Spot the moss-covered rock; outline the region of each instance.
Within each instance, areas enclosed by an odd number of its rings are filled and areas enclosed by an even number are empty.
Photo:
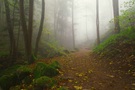
[[[42,76],[54,77],[55,76],[59,74],[58,70],[57,69],[59,66],[55,63],[50,65],[45,64],[45,63],[40,62],[38,63],[37,64],[34,70],[33,69],[34,78],[38,78]],[[57,68],[56,68],[56,67],[57,67]]]
[[[16,76],[13,74],[9,75],[4,75],[1,77],[0,78],[0,87],[4,90],[9,90],[10,87],[15,85],[17,83]]]
[[[39,78],[38,78],[33,81],[33,85],[35,86],[35,89],[40,90],[44,88],[49,88],[53,87],[56,83],[56,81],[52,78],[46,77],[48,76],[44,76]]]
[[[50,66],[56,69],[60,69],[61,66],[60,65],[57,61],[52,62],[49,66]]]

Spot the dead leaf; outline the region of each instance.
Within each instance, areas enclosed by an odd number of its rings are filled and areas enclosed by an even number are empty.
[[[106,75],[109,77],[114,78],[116,76],[110,75]]]
[[[75,86],[73,87],[77,90],[82,90],[82,86]]]

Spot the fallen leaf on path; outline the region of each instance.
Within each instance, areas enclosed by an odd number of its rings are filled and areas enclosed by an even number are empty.
[[[75,86],[73,87],[77,90],[82,90],[82,86]]]
[[[82,77],[83,75],[83,73],[81,73],[77,76]]]
[[[84,73],[76,73],[76,75],[80,77],[84,76]]]
[[[132,83],[132,86],[135,86],[135,83]]]
[[[68,80],[69,82],[73,82],[73,80]]]
[[[113,63],[113,61],[112,61],[108,64],[112,65]]]
[[[78,84],[77,80],[75,83],[76,84]]]
[[[116,76],[110,75],[106,75],[109,77],[114,78]]]
[[[93,70],[89,70],[88,73],[91,73],[89,74],[93,73]]]

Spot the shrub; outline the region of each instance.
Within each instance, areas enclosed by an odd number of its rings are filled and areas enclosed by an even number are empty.
[[[47,65],[41,62],[37,63],[37,64],[33,71],[34,77],[34,78],[38,78],[42,76],[43,76],[46,71]]]
[[[26,66],[20,66],[22,67],[18,68],[16,73],[18,77],[18,82],[21,81],[27,77],[32,73],[32,69]]]
[[[50,66],[56,69],[60,69],[61,66],[60,65],[57,61],[55,61],[51,63]]]
[[[49,88],[53,87],[56,83],[57,82],[53,79],[46,76],[45,76],[38,78],[33,81],[33,86],[34,84],[35,88],[41,89],[45,88]]]
[[[13,74],[9,75],[4,75],[1,77],[0,78],[0,87],[4,90],[9,90],[10,87],[15,85],[16,83],[16,76]]]
[[[38,78],[42,76],[46,76],[51,77],[58,75],[59,73],[56,68],[53,67],[58,67],[58,63],[55,62],[54,64],[48,65],[44,63],[40,62],[38,63],[37,64],[34,70],[33,69],[34,78]]]
[[[40,52],[39,51],[40,55],[41,55],[45,57],[52,57],[57,56],[66,55],[66,52],[64,52],[65,49],[64,48],[59,46],[59,44],[55,41],[57,40],[51,40],[47,42],[41,41],[43,42],[41,42],[39,50]]]

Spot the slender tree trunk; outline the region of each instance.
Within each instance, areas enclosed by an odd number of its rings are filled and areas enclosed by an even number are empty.
[[[1,19],[0,20],[1,24],[0,22],[1,26],[2,27],[3,27],[5,23],[5,17],[4,19],[5,16],[3,11],[5,10],[3,1],[1,0],[1,10],[0,14],[1,13],[0,17]]]
[[[3,9],[2,5],[2,1],[0,1],[0,29],[2,26],[2,19],[1,21],[2,17],[1,19],[2,13],[2,7]]]
[[[10,41],[10,52],[11,58],[13,58],[15,54],[16,50],[14,49],[16,49],[15,44],[15,40],[14,35],[13,28],[10,15],[10,10],[8,0],[4,0],[6,13],[6,18],[8,30]]]
[[[24,4],[24,0],[20,0],[20,16],[22,27],[23,32],[24,36],[25,48],[26,56],[29,64],[34,62],[32,58],[32,40],[33,26],[33,14],[34,4],[34,0],[29,0],[29,15],[28,28],[27,27],[26,20],[25,19]]]
[[[86,7],[86,36],[87,40],[89,40],[88,33],[87,22],[87,6]],[[86,6],[87,4],[87,3],[86,1]]]
[[[33,18],[34,4],[34,0],[29,0],[29,16],[28,29],[28,55],[29,63],[33,63],[34,61],[32,58],[32,41],[33,27]]]
[[[21,26],[20,22],[19,20],[19,25],[18,32],[17,36],[16,49],[18,53],[19,47],[20,34],[21,27],[20,24]]]
[[[100,38],[99,25],[99,0],[95,0],[97,1],[96,8],[97,9],[96,12],[97,12],[96,17],[97,15],[96,19],[97,31],[97,44],[100,44]]]
[[[73,42],[73,49],[75,49],[75,37],[74,24],[74,0],[72,0],[72,30]]]
[[[15,16],[15,12],[16,8],[17,0],[13,1],[15,2],[13,8],[13,17],[12,21],[13,29],[14,31],[14,26]]]
[[[27,33],[28,29],[27,31],[27,26],[25,18],[24,7],[24,0],[20,0],[20,18],[23,32],[25,45],[25,51],[27,55],[28,53],[27,54],[28,45],[27,47],[28,39],[28,31]]]
[[[55,40],[57,38],[56,25],[56,0],[54,2],[54,28]]]
[[[113,4],[113,8],[114,18],[115,30],[116,33],[119,33],[120,31],[119,16],[119,0],[112,0]]]
[[[34,54],[37,58],[38,49],[41,36],[43,29],[44,21],[45,7],[45,0],[42,0],[42,9],[41,20],[38,34],[36,41],[35,50]]]

